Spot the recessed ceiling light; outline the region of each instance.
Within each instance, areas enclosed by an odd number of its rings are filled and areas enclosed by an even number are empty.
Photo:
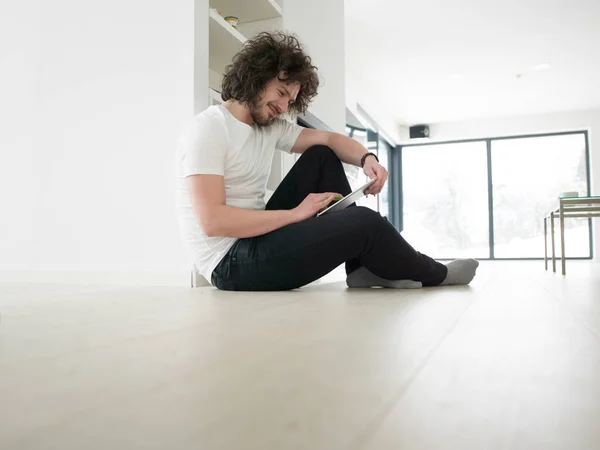
[[[546,63],[542,63],[534,65],[532,68],[535,71],[549,70],[551,66],[552,65],[548,62],[544,62]]]

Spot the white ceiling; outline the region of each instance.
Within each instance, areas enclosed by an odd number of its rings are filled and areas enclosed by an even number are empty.
[[[346,28],[346,82],[348,98],[361,104],[378,122],[403,125],[426,124],[480,118],[596,108],[600,106],[600,0],[497,0],[493,2],[486,0],[345,0]],[[533,66],[547,62],[551,63],[549,70],[533,70]]]

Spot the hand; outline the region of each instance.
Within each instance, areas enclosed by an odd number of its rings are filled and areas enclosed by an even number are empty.
[[[374,157],[370,156],[366,158],[364,167],[363,168],[364,173],[371,179],[376,178],[377,181],[370,186],[365,191],[365,195],[375,195],[380,193],[384,186],[388,177],[388,172]]]
[[[314,193],[310,194],[304,199],[302,203],[292,210],[293,215],[296,222],[302,221],[315,216],[320,211],[326,208],[333,201],[338,197],[338,199],[344,198],[340,194],[328,192],[329,193]]]

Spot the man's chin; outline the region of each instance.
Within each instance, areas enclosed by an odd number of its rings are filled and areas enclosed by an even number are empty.
[[[274,117],[256,117],[254,118],[254,122],[259,126],[268,126],[272,125],[275,119]]]

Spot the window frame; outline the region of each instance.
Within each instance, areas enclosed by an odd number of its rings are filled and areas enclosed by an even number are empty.
[[[529,138],[537,138],[580,134],[584,136],[586,165],[587,196],[591,196],[591,178],[589,136],[588,130],[580,130],[546,133],[516,135],[441,141],[432,141],[401,145],[397,146],[390,156],[390,209],[391,223],[401,232],[403,228],[403,213],[402,152],[404,148],[420,147],[425,146],[477,142],[485,142],[487,151],[488,208],[489,220],[489,257],[481,260],[543,260],[543,257],[529,257],[525,258],[509,257],[496,257],[494,253],[494,225],[492,165],[492,142],[505,140]],[[592,220],[588,218],[589,248],[589,256],[581,257],[566,257],[570,260],[591,260],[594,256],[594,242]]]

